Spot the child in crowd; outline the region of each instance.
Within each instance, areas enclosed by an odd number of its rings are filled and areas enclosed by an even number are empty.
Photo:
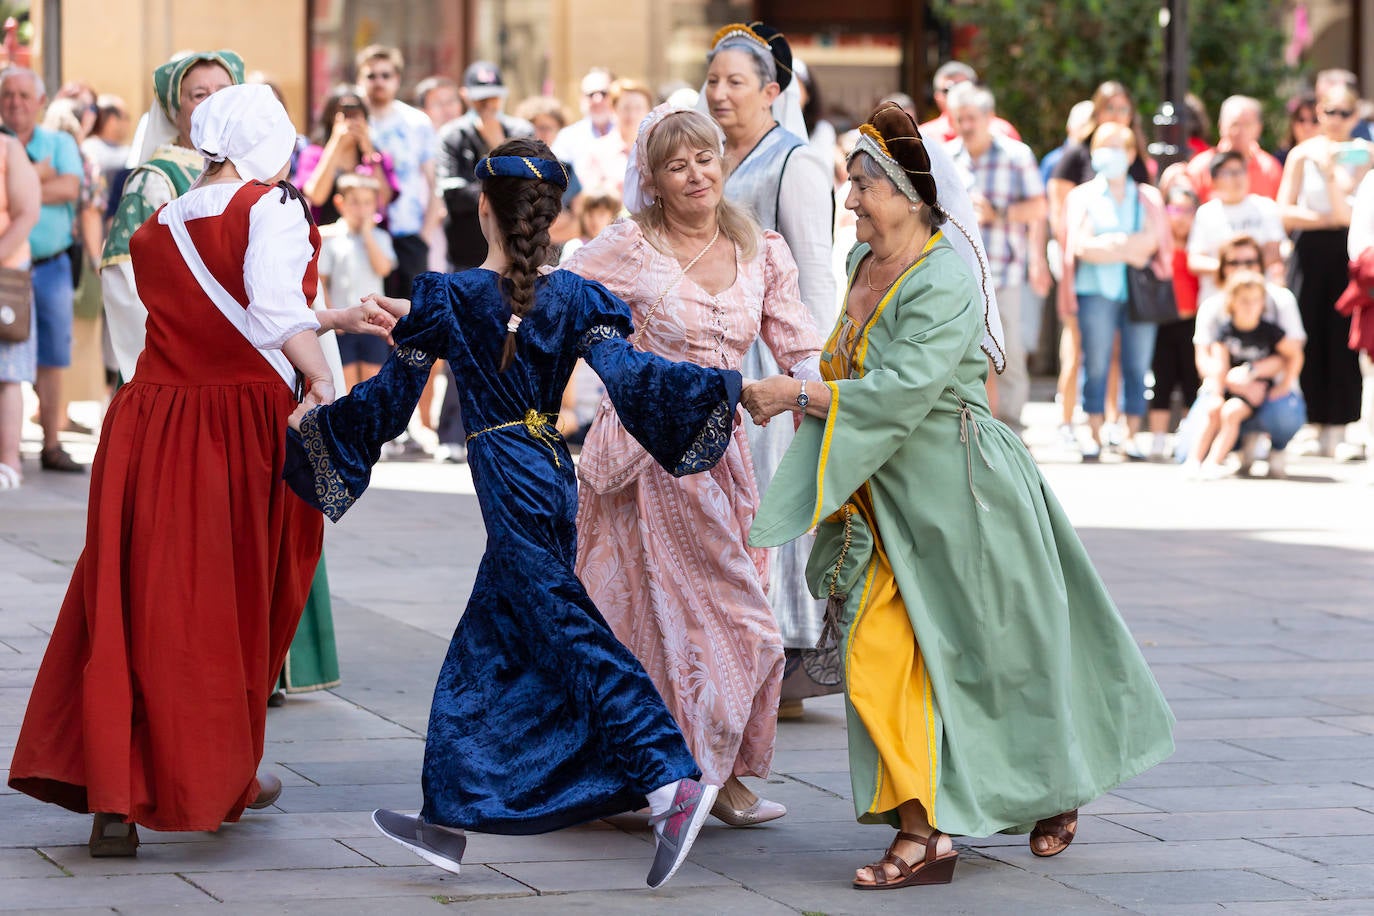
[[[1148,419],[1153,441],[1148,457],[1153,461],[1164,461],[1167,445],[1167,435],[1172,419],[1172,399],[1175,391],[1179,391],[1184,412],[1196,399],[1200,382],[1197,370],[1193,340],[1199,296],[1199,279],[1189,270],[1187,244],[1198,206],[1198,198],[1181,167],[1171,174],[1167,169],[1159,184],[1166,201],[1166,211],[1175,243],[1173,258],[1173,288],[1179,316],[1179,321],[1161,324],[1158,328],[1152,363],[1154,383]]]
[[[1246,270],[1229,277],[1224,291],[1226,320],[1219,329],[1217,339],[1210,344],[1216,364],[1229,367],[1226,371],[1206,380],[1205,386],[1213,398],[1207,413],[1207,423],[1184,469],[1189,473],[1208,480],[1225,476],[1224,461],[1236,444],[1242,423],[1263,406],[1274,379],[1284,368],[1286,359],[1299,344],[1287,336],[1277,324],[1264,320],[1266,290],[1263,275]]]
[[[619,216],[623,208],[622,200],[609,190],[594,190],[585,193],[579,198],[576,207],[579,229],[579,236],[565,243],[559,259],[560,263],[564,263],[582,246],[596,237]]]
[[[355,305],[366,295],[382,293],[384,278],[397,267],[397,259],[390,235],[375,222],[381,188],[378,179],[346,173],[338,178],[333,202],[341,217],[338,221],[322,228],[319,273],[326,304],[330,308],[345,308]],[[346,385],[348,389],[377,374],[390,352],[384,337],[339,333],[338,341]]]

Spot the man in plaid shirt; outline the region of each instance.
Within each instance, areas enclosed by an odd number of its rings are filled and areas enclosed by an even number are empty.
[[[1046,198],[1037,160],[1027,145],[993,131],[994,101],[991,91],[968,82],[953,87],[947,97],[947,111],[959,134],[946,147],[965,176],[986,249],[1005,333],[1007,366],[1002,376],[989,376],[989,395],[996,416],[1017,431],[1021,431],[1020,415],[1028,395],[1029,381],[1024,334],[1024,311],[1049,292],[1050,278],[1046,256]],[[1028,283],[1036,297],[1025,295]]]

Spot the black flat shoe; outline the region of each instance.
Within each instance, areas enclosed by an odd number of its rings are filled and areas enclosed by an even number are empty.
[[[91,834],[88,845],[90,856],[94,858],[113,857],[135,857],[139,841],[135,823],[125,823],[121,815],[106,813],[95,813]]]

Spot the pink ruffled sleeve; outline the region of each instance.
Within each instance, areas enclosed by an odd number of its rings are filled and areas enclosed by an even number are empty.
[[[764,299],[760,333],[782,370],[797,377],[820,378],[816,365],[823,341],[812,314],[801,298],[798,280],[798,269],[789,248],[781,235],[772,231],[764,231],[765,280]]]
[[[626,217],[614,222],[595,238],[578,249],[562,267],[588,279],[598,281],[620,299],[627,301],[642,297],[635,294],[642,292],[640,278],[644,260],[643,246],[647,244],[638,224]]]

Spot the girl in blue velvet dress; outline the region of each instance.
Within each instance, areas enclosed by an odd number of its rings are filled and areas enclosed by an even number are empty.
[[[540,270],[550,255],[548,228],[558,213],[567,175],[542,142],[516,139],[500,146],[477,166],[484,186],[478,213],[491,253],[482,267],[454,274],[424,274],[415,281],[412,301],[375,299],[396,317],[395,351],[380,373],[331,405],[292,415],[293,447],[286,473],[296,491],[336,521],[363,492],[383,444],[403,431],[436,359],[448,359],[456,374],[468,436],[468,459],[487,530],[487,543],[466,609],[455,631],[433,698],[423,772],[424,807],[417,818],[379,809],[372,817],[382,833],[443,868],[457,873],[466,841],[463,829],[502,834],[537,834],[648,805],[658,845],[647,883],[657,888],[676,871],[713,804],[716,788],[697,783],[700,773],[678,728],[640,663],[616,638],[574,574],[577,492],[571,455],[553,425],[575,360],[585,359],[602,379],[622,422],[658,462],[677,476],[710,469],[729,444],[741,382],[739,373],[672,362],[631,348],[630,309],[599,284],[568,272]]]

